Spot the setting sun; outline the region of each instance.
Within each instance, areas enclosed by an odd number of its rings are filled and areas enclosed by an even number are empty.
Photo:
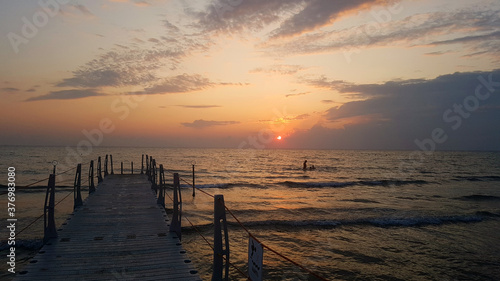
[[[278,137],[275,139],[280,140],[283,138],[281,136],[276,136]]]

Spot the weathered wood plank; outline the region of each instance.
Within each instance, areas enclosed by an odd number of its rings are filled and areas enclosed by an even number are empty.
[[[169,220],[163,208],[156,204],[155,194],[151,190],[146,175],[109,175],[99,185],[94,193],[66,220],[58,231],[58,238],[48,242],[23,270],[22,274],[18,274],[15,280],[177,280],[201,280],[191,263],[176,234],[169,232]]]

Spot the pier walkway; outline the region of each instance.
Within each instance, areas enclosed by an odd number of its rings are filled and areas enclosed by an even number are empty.
[[[58,237],[47,242],[39,252],[14,280],[201,280],[182,247],[180,240],[174,232],[169,232],[169,220],[163,207],[158,205],[153,191],[146,175],[108,175],[104,181],[100,183],[96,191],[88,197],[82,206],[77,208],[57,232]]]

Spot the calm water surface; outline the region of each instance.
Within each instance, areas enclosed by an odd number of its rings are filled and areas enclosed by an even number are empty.
[[[140,172],[141,154],[152,155],[168,169],[170,181],[172,172],[178,172],[186,181],[191,182],[191,167],[195,164],[197,186],[210,194],[223,194],[228,207],[251,232],[270,247],[330,280],[497,280],[500,275],[500,165],[500,152],[436,152],[430,155],[391,151],[270,150],[123,148],[94,148],[91,154],[86,156],[70,153],[66,148],[14,147],[0,147],[0,170],[5,176],[9,165],[16,168],[18,185],[26,185],[46,178],[52,169],[52,160],[58,161],[57,172],[63,172],[82,162],[86,172],[89,161],[106,154],[113,154],[115,173],[119,173],[121,161],[128,174],[132,160],[136,173]],[[195,224],[197,231],[184,219],[183,244],[204,280],[210,280],[212,251],[199,235],[198,230],[211,240],[212,232],[213,199],[198,191],[193,199],[189,185],[183,183],[183,214]],[[42,181],[33,188],[17,191],[19,228],[26,226],[42,213],[46,181]],[[309,276],[297,267],[270,252],[264,251],[265,280],[311,280]],[[231,255],[231,262],[246,272],[248,234],[228,214]],[[27,257],[43,235],[42,221],[31,226],[17,237]],[[74,175],[72,171],[58,177],[56,201],[71,193]],[[61,224],[72,210],[71,195],[57,206],[57,223]],[[246,280],[235,270],[231,270],[231,280]],[[305,159],[315,170],[302,171],[302,164]],[[2,227],[1,237],[4,241],[8,234]],[[1,219],[5,222],[7,212],[1,212]],[[0,204],[6,206],[5,193]],[[2,247],[2,258],[7,250]],[[167,210],[171,206],[167,200]]]

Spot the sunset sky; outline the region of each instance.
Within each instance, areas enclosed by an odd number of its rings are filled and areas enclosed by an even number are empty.
[[[76,146],[86,139],[94,145],[119,146],[374,149],[421,149],[500,150],[500,0],[490,0],[177,0],[36,0],[16,1],[0,0],[0,145],[53,145]]]

